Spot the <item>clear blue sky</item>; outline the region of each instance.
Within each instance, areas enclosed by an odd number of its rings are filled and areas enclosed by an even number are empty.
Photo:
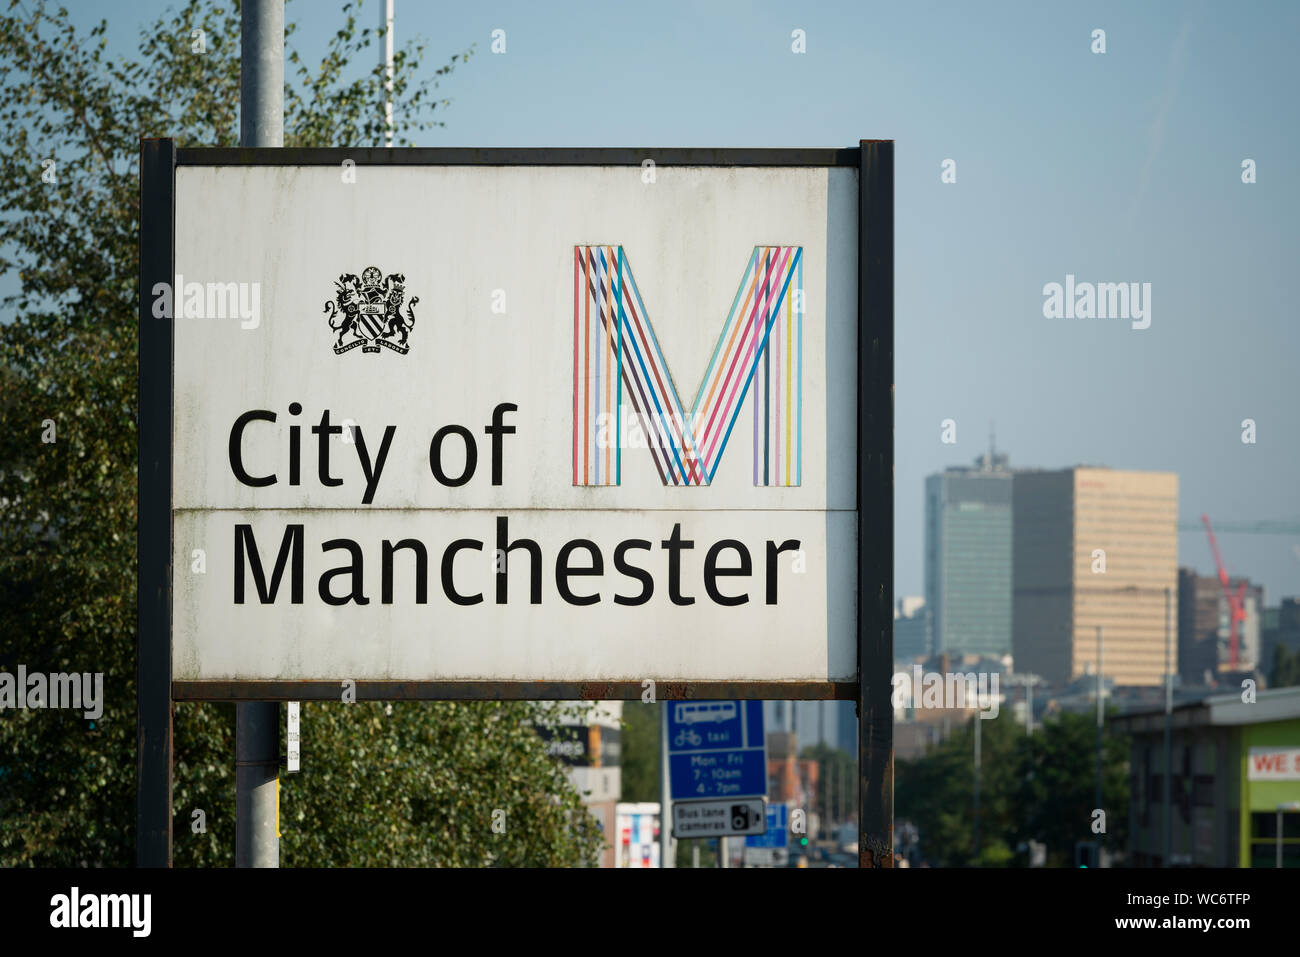
[[[922,592],[923,477],[950,464],[966,464],[986,447],[990,420],[1014,465],[1061,467],[1081,463],[1177,471],[1184,519],[1300,519],[1300,337],[1293,282],[1300,245],[1300,141],[1294,95],[1300,87],[1300,3],[742,3],[438,3],[397,0],[397,39],[427,39],[430,68],[475,42],[479,52],[442,86],[455,102],[421,146],[849,146],[866,137],[897,140],[896,594]],[[1042,287],[1069,273],[1081,280],[1152,283],[1152,326],[1138,332],[1124,322],[1044,319]],[[1268,603],[1300,592],[1300,536],[1221,536],[1229,570],[1264,583]],[[145,0],[111,4],[67,2],[79,24],[108,17],[113,48],[130,53],[139,29],[172,4]],[[295,0],[286,15],[300,22],[297,49],[311,61],[338,25],[340,2]],[[1180,563],[1214,572],[1203,534],[1180,537]],[[940,421],[958,423],[957,445],[940,444]],[[1244,418],[1257,421],[1257,445],[1239,440]],[[957,184],[940,183],[941,162],[956,160]],[[1245,157],[1257,161],[1257,184],[1240,182]],[[806,31],[807,53],[791,53],[791,30]],[[489,52],[495,28],[506,30],[507,53]],[[1107,53],[1091,53],[1091,32],[1105,29]],[[367,0],[361,18],[378,20],[376,2]]]

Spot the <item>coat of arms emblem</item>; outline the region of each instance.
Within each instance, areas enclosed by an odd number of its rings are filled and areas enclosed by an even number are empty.
[[[381,346],[404,355],[409,351],[408,336],[414,324],[413,306],[419,302],[418,296],[411,298],[403,318],[402,307],[405,296],[404,274],[394,273],[384,277],[379,267],[369,266],[360,275],[344,274],[337,279],[335,299],[326,303],[324,308],[330,328],[337,334],[334,350],[338,355],[360,346],[363,352],[378,353]]]

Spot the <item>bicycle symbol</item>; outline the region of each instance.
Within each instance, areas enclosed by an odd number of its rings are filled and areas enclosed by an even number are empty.
[[[689,744],[691,746],[698,746],[703,742],[701,737],[695,730],[688,728],[682,728],[673,740],[676,747],[683,747]]]

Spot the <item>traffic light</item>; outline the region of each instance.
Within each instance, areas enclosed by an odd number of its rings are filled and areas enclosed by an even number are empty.
[[[1100,845],[1096,842],[1087,842],[1081,841],[1076,843],[1075,850],[1075,867],[1085,869],[1099,867],[1099,857]]]
[[[801,836],[800,841],[800,846],[808,846],[808,838],[805,836]]]

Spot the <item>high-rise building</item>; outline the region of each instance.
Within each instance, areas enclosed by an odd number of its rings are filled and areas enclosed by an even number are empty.
[[[1178,611],[1178,671],[1184,683],[1197,685],[1206,683],[1206,674],[1213,676],[1218,670],[1217,642],[1220,617],[1221,586],[1217,578],[1198,575],[1193,569],[1181,568],[1179,572]]]
[[[769,700],[764,703],[765,726],[768,732],[790,732],[795,734],[800,749],[820,744],[839,749],[849,754],[856,754],[858,729],[856,702],[849,700],[821,700],[781,701]]]
[[[1261,666],[1272,684],[1273,681],[1278,649],[1284,649],[1289,657],[1300,654],[1300,598],[1289,597],[1282,599],[1279,607],[1265,608],[1261,616]]]
[[[1125,471],[1090,466],[1056,471],[1017,471],[1014,475],[1014,616],[1013,653],[1017,672],[1037,674],[1060,685],[1094,670],[1097,658],[1097,628],[1103,628],[1103,674],[1122,686],[1160,684],[1166,671],[1166,630],[1169,634],[1170,671],[1177,667],[1172,646],[1177,585],[1177,477],[1174,473]]]
[[[1236,665],[1232,662],[1230,619],[1230,604],[1217,577],[1197,575],[1194,570],[1179,569],[1179,672],[1185,681],[1199,684],[1205,682],[1205,674],[1249,672],[1261,667],[1263,663],[1262,633],[1263,629],[1263,587],[1241,578],[1229,578],[1229,588],[1240,600],[1245,617],[1237,623],[1238,644]]]
[[[1011,651],[1012,624],[1011,619],[1012,475],[1006,454],[998,454],[991,445],[990,452],[977,458],[974,468],[952,468],[926,478],[926,502],[925,600],[933,645],[928,651],[1001,656]]]
[[[897,601],[894,613],[894,661],[900,663],[908,663],[919,657],[926,657],[934,653],[929,614],[924,599],[919,596],[905,596]]]

